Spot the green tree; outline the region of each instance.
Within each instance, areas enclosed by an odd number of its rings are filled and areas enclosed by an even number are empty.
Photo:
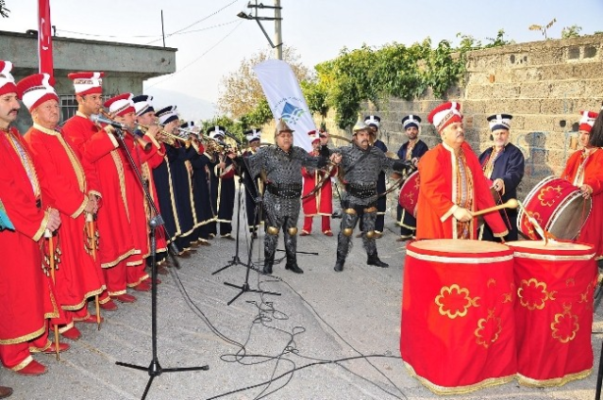
[[[562,38],[564,39],[568,38],[579,37],[582,30],[582,27],[581,27],[577,25],[571,25],[573,26],[565,27],[563,28],[561,34]]]
[[[270,59],[272,54],[268,49],[255,54],[248,58],[242,60],[239,69],[229,74],[221,80],[221,92],[218,102],[218,110],[223,113],[233,118],[238,119],[249,113],[257,112],[256,107],[261,106],[260,102],[265,97],[258,79],[253,70],[254,66],[266,60]],[[301,63],[299,56],[294,48],[285,46],[283,49],[283,60],[290,64],[294,73],[299,81],[307,80],[311,78],[309,69]]]

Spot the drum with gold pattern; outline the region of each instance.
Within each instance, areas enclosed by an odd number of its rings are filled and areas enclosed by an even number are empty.
[[[401,332],[401,356],[410,373],[434,393],[441,395],[465,393],[485,387],[508,382],[514,378],[516,370],[514,315],[513,311],[515,291],[513,276],[513,251],[506,246],[498,243],[469,240],[437,239],[413,242],[407,245],[404,273]]]
[[[591,199],[583,199],[580,190],[568,181],[550,176],[538,183],[529,193],[523,202],[526,212],[536,220],[544,230],[549,232],[559,239],[573,240],[578,236],[591,211],[592,203]],[[529,239],[537,240],[541,239],[525,214],[524,209],[519,209],[517,223],[519,231]]]
[[[414,210],[417,204],[419,193],[419,189],[420,185],[419,180],[419,175],[418,171],[415,171],[406,179],[404,183],[401,187],[399,197],[399,203],[410,215],[414,215]]]
[[[597,268],[594,259],[594,249],[591,245],[562,242],[524,241],[506,242],[514,251],[514,270],[517,295],[515,310],[518,380],[523,385],[544,387],[562,385],[570,381],[583,378],[589,375],[593,366],[593,354],[591,340],[591,334],[593,318],[593,297],[596,284]]]

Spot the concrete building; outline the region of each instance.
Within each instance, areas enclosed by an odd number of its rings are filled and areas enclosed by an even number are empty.
[[[53,45],[55,76],[55,88],[60,97],[63,121],[72,116],[77,108],[72,83],[67,77],[68,73],[78,71],[102,71],[106,73],[103,85],[103,95],[108,98],[118,93],[129,92],[140,94],[143,90],[143,82],[147,79],[173,73],[176,69],[176,48],[171,48],[59,37],[53,36]],[[2,59],[12,61],[14,65],[13,75],[17,81],[38,71],[38,50],[37,31],[30,31],[23,33],[0,31],[0,54]],[[17,126],[23,133],[31,124],[31,120],[26,110],[22,110]]]

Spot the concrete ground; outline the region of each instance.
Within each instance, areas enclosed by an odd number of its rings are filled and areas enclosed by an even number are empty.
[[[322,399],[439,399],[406,372],[399,357],[400,311],[404,248],[395,242],[399,231],[388,216],[386,235],[377,241],[381,259],[391,264],[388,270],[367,266],[360,239],[354,239],[354,246],[343,273],[334,273],[336,237],[326,237],[316,232],[319,221],[315,219],[315,233],[299,240],[299,251],[319,253],[315,255],[300,254],[298,260],[305,273],[299,276],[284,270],[284,261],[275,266],[274,278],[251,271],[249,282],[251,288],[279,292],[280,296],[245,293],[228,306],[227,302],[240,292],[223,283],[244,284],[246,269],[242,266],[232,266],[215,275],[211,273],[228,264],[235,253],[235,242],[222,239],[213,239],[211,247],[201,247],[194,257],[181,261],[182,270],[171,269],[171,275],[159,277],[164,281],[158,288],[158,359],[163,368],[209,365],[209,371],[165,373],[155,378],[148,395],[148,399]],[[52,356],[38,355],[34,357],[49,367],[49,373],[38,377],[23,377],[5,369],[0,370],[0,384],[14,387],[13,399],[136,399],[141,397],[148,380],[147,372],[115,366],[116,361],[148,366],[151,360],[151,293],[134,293],[139,301],[130,305],[120,305],[118,311],[104,314],[106,320],[100,332],[92,325],[79,326],[84,335],[58,361]],[[602,335],[592,335],[595,358],[594,372],[589,378],[557,388],[536,389],[521,387],[515,382],[453,398],[458,399],[593,399]],[[248,240],[243,234],[239,254],[242,260],[247,260]],[[595,317],[594,331],[603,331],[602,310]],[[257,240],[253,250],[253,259],[257,261],[259,254]],[[339,220],[333,220],[333,230],[337,234]]]

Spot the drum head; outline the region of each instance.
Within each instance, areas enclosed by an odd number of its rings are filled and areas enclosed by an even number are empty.
[[[552,217],[549,226],[544,228],[559,239],[572,240],[578,236],[590,213],[592,206],[592,198],[584,199],[579,191],[577,191],[569,197],[564,204],[562,204]]]
[[[545,255],[550,257],[557,256],[580,256],[592,254],[594,251],[591,245],[580,243],[575,243],[564,241],[548,241],[545,245],[545,241],[529,241],[518,241],[506,242],[507,245],[516,252]]]
[[[426,240],[416,241],[410,244],[414,249],[421,250],[432,253],[447,254],[477,254],[503,252],[510,250],[507,246],[499,243],[485,241],[471,240],[447,239],[434,239],[432,240]]]

